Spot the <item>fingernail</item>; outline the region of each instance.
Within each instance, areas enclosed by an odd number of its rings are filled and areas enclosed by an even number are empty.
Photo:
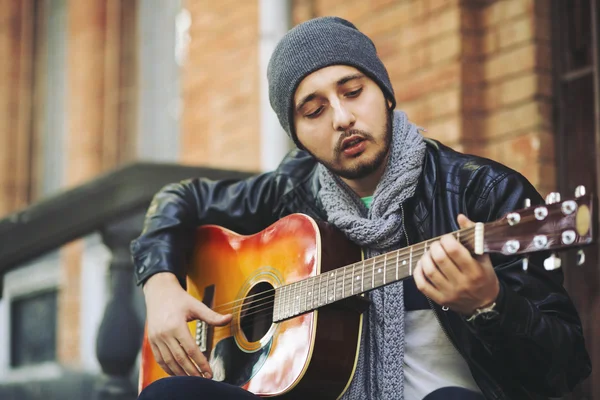
[[[212,377],[212,376],[209,372],[205,372],[204,375],[205,378],[207,379],[211,379]]]

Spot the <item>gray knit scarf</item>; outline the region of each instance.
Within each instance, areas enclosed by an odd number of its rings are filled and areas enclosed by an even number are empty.
[[[392,125],[393,135],[388,165],[374,193],[371,207],[368,211],[357,195],[342,181],[321,164],[317,165],[321,187],[319,196],[328,216],[328,221],[346,234],[350,240],[363,247],[365,257],[369,258],[400,248],[403,235],[401,203],[413,195],[421,172],[425,153],[425,143],[418,127],[408,121],[406,114],[400,111],[394,111]],[[363,319],[363,330],[357,368],[352,382],[343,399],[353,400],[376,399],[403,399],[404,381],[403,365],[404,351],[404,302],[402,281],[373,290],[368,294],[372,304]]]

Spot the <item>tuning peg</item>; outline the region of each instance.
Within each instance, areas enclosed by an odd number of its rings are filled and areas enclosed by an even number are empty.
[[[577,253],[578,258],[577,259],[577,265],[580,266],[584,264],[586,259],[584,250],[580,249]]]
[[[526,198],[524,201],[524,205],[523,206],[524,208],[528,208],[531,207],[531,200],[530,198]]]
[[[580,185],[576,187],[575,192],[575,197],[579,198],[585,195],[586,194],[586,190],[585,186],[581,185]]]
[[[548,205],[560,202],[561,198],[560,193],[556,192],[551,192],[546,196],[545,200]]]
[[[561,267],[561,259],[554,253],[552,253],[548,258],[544,260],[544,268],[549,271],[555,270]]]
[[[529,259],[526,255],[522,260],[522,268],[524,272],[527,272],[528,270]]]

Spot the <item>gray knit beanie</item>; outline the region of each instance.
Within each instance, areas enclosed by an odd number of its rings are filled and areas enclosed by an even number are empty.
[[[396,106],[393,89],[386,69],[377,54],[375,46],[369,38],[358,30],[351,22],[338,17],[320,17],[298,25],[286,33],[276,47],[270,60],[267,71],[270,102],[283,128],[299,147],[301,147],[294,132],[293,123],[294,110],[293,99],[295,91],[304,77],[317,70],[332,65],[347,65],[357,68],[379,85],[385,96],[391,103],[391,110]]]

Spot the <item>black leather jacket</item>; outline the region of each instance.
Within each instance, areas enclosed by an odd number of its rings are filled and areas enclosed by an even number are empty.
[[[529,273],[523,273],[519,259],[496,256],[492,258],[501,286],[498,302],[501,318],[490,325],[475,326],[453,311],[444,311],[436,304],[432,304],[443,329],[468,363],[474,378],[487,399],[536,399],[561,396],[590,374],[591,364],[585,347],[580,320],[574,306],[562,286],[563,276],[561,271],[547,272],[541,266],[542,255],[530,259]],[[195,179],[167,186],[156,195],[148,211],[142,235],[131,244],[137,280],[140,285],[156,272],[167,271],[175,273],[184,286],[186,257],[191,247],[194,229],[201,224],[217,224],[242,234],[250,234],[262,230],[283,216],[299,212],[324,221],[326,216],[317,196],[319,185],[315,170],[315,160],[304,152],[295,149],[287,156],[277,170],[238,182]],[[511,210],[522,208],[526,197],[536,204],[543,202],[540,196],[521,174],[492,161],[458,153],[432,140],[427,140],[427,149],[422,175],[415,195],[403,204],[408,242],[412,244],[459,229],[455,220],[458,213],[465,213],[471,220],[484,222],[498,219]]]

